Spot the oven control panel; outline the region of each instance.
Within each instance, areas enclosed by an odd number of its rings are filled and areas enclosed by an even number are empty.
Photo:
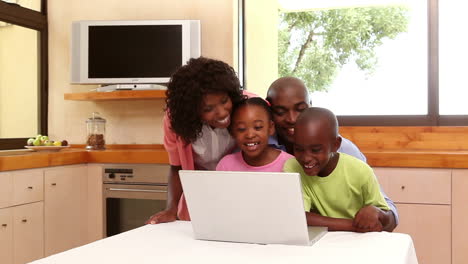
[[[167,184],[167,180],[169,173],[170,167],[169,165],[151,164],[143,164],[123,166],[122,164],[112,166],[107,166],[103,168],[103,183],[140,183],[163,184]]]
[[[127,179],[130,180],[133,178],[133,169],[115,168],[106,168],[105,167],[104,172],[108,179],[114,181],[114,180],[127,181]]]

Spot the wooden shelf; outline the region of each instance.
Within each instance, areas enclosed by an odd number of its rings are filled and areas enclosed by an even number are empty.
[[[166,98],[165,94],[166,90],[143,90],[141,91],[123,91],[101,92],[96,92],[74,93],[68,93],[64,94],[64,99],[67,100],[89,101],[108,100],[132,100],[139,99],[137,100],[146,99],[162,99]]]

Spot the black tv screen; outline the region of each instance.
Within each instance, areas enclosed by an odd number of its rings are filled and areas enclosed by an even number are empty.
[[[127,25],[109,26],[89,26],[88,51],[89,53],[88,78],[143,78],[166,77],[171,76],[173,72],[182,65],[182,25]]]

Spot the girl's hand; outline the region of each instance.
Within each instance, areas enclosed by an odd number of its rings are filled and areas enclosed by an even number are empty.
[[[144,223],[147,224],[157,224],[161,223],[172,222],[177,220],[177,210],[164,210],[153,215]]]

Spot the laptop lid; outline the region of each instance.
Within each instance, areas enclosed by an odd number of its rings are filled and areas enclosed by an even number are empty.
[[[204,171],[179,170],[179,174],[190,214],[194,233],[196,239],[268,244],[309,245],[309,238],[303,204],[300,178],[298,173],[246,172]]]

